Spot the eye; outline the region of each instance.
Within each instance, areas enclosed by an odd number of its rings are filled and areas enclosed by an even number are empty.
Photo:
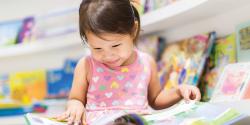
[[[101,50],[103,48],[93,48],[96,50]]]
[[[121,45],[122,44],[118,44],[113,46],[111,47],[117,47]]]

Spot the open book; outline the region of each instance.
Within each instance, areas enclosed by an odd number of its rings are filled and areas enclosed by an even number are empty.
[[[31,113],[26,114],[24,115],[27,125],[67,125],[67,122],[65,121],[58,121],[52,118],[44,117]]]
[[[90,125],[114,125],[118,122],[128,122],[133,123],[137,125],[167,125],[165,124],[171,125],[188,124],[199,123],[203,123],[199,125],[214,125],[227,124],[239,121],[240,120],[246,116],[246,115],[240,113],[233,109],[225,107],[217,106],[216,104],[195,102],[190,102],[192,103],[181,103],[167,109],[156,111],[153,113],[149,115],[129,114],[125,111],[121,111],[111,115],[101,117],[98,119],[93,123]],[[39,115],[31,114],[26,114],[25,116],[26,120],[29,125],[67,125],[67,122],[63,122],[63,121],[60,122],[53,119],[37,116]]]

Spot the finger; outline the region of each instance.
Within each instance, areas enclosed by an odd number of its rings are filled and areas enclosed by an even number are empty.
[[[76,114],[74,122],[74,125],[79,125],[81,121],[81,119],[83,112],[81,111],[77,111]]]
[[[73,124],[74,120],[75,120],[76,112],[75,110],[70,113],[70,117],[68,119],[68,124]]]
[[[56,118],[58,120],[64,120],[68,118],[70,113],[69,114],[69,110],[65,112],[61,115]]]
[[[191,91],[188,89],[187,89],[184,94],[184,100],[188,103],[190,100]]]
[[[198,101],[201,99],[201,94],[199,89],[197,88],[196,87],[194,94],[195,92],[195,99],[193,100]]]
[[[82,117],[82,123],[83,125],[87,125],[86,118],[86,112],[83,112]]]

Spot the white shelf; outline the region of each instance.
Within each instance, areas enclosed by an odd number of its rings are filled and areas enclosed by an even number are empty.
[[[143,35],[160,31],[166,31],[167,29],[171,29],[201,20],[211,17],[237,9],[249,4],[249,0],[180,0],[175,3],[159,9],[145,14],[141,17],[142,23],[142,31],[143,29],[142,35]],[[60,37],[44,39],[30,44],[19,45],[11,47],[5,48],[0,48],[0,59],[2,58],[18,56],[23,55],[32,54],[36,52],[44,52],[48,51],[55,50],[72,46],[79,46],[81,41],[79,35],[76,35],[77,33]]]
[[[42,15],[47,14],[53,12],[57,12],[63,10],[65,10],[65,8],[78,8],[81,2],[81,0],[24,0],[26,1],[18,0],[1,0],[0,5],[0,20],[1,22],[16,19],[20,19],[24,17],[36,15]]]
[[[181,26],[201,20],[224,13],[240,8],[247,4],[249,4],[249,0],[180,0],[175,3],[159,9],[145,14],[141,17],[142,23],[143,35],[151,33],[169,29],[174,28]]]
[[[0,48],[0,58],[12,57],[24,55],[37,53],[38,52],[44,52],[61,49],[66,48],[73,46],[78,46],[82,45],[81,41],[80,36],[75,33],[70,34],[61,36],[43,39],[29,43],[25,44],[15,45],[8,47],[4,48]]]

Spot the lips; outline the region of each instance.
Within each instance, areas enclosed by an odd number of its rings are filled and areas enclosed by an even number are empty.
[[[119,59],[115,60],[105,62],[106,65],[113,65],[111,66],[117,65],[117,63],[121,60]]]

